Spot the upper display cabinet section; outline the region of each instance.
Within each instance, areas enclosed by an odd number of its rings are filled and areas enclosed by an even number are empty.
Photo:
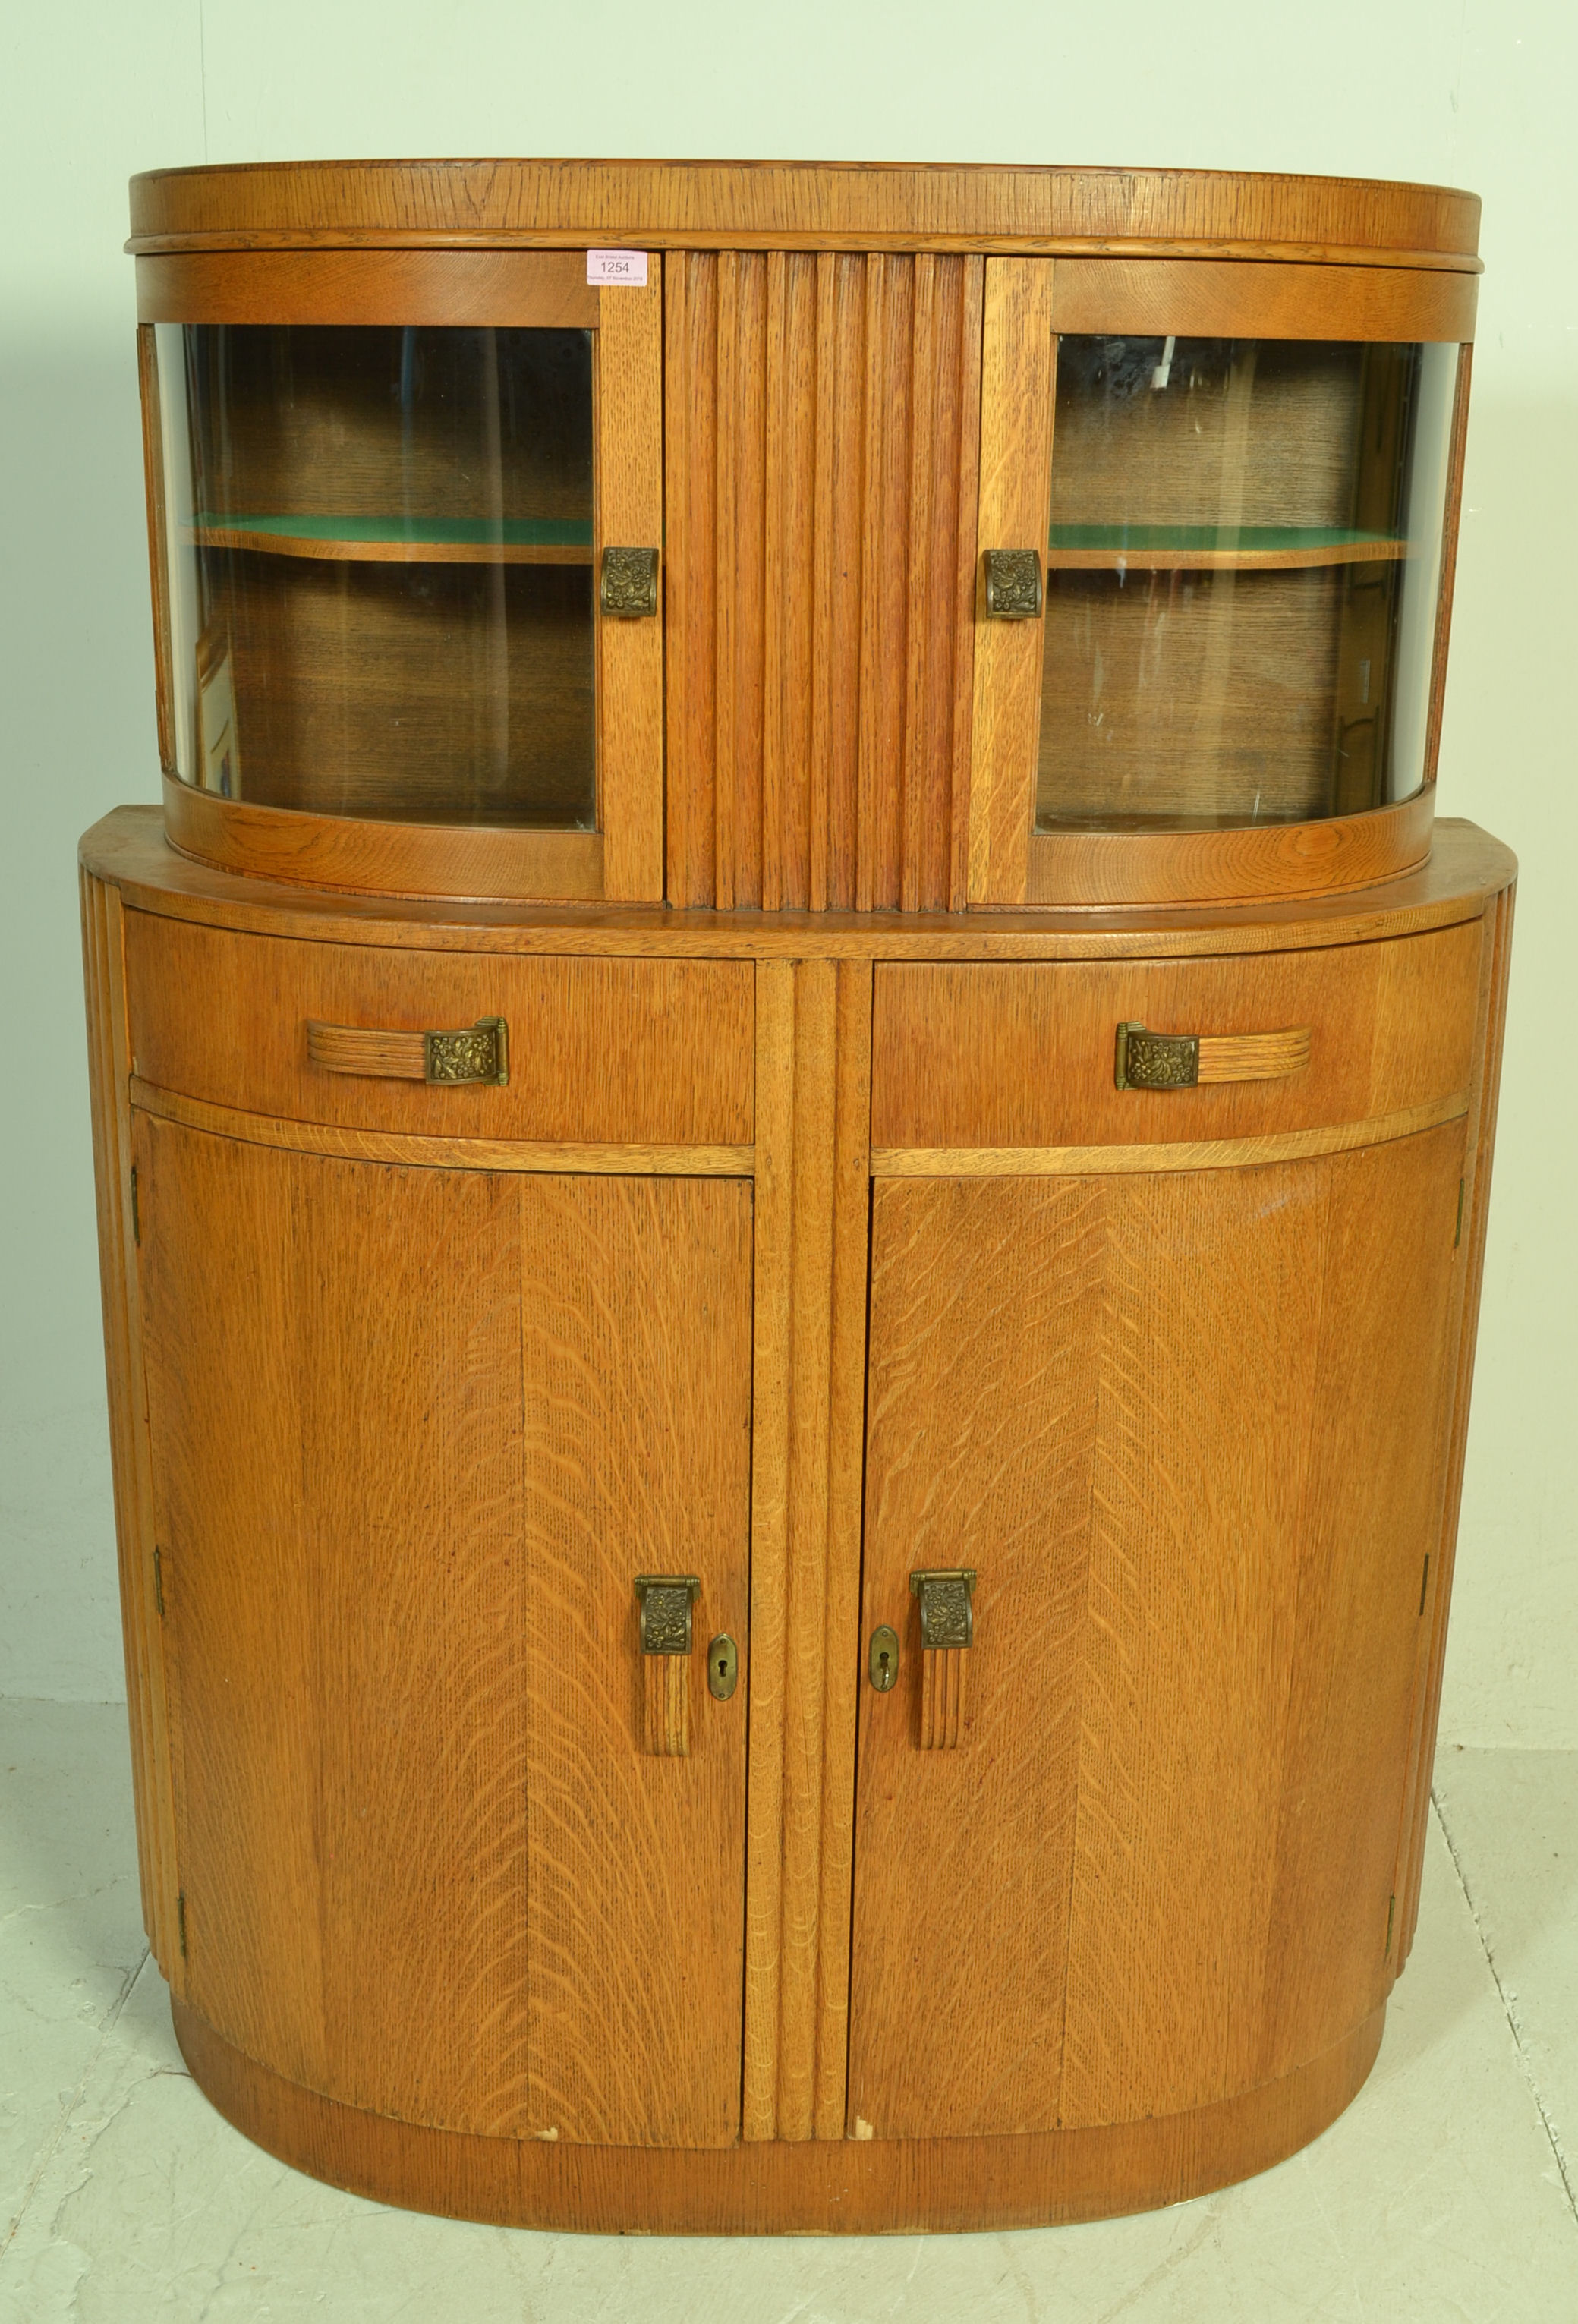
[[[156,172],[133,183],[166,821],[176,845],[225,867],[376,892],[750,908],[939,910],[1250,899],[1344,888],[1401,872],[1427,853],[1474,301],[1478,202],[1442,189],[1198,173],[503,162],[313,165]]]

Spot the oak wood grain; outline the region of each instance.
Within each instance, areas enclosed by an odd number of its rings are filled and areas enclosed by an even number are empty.
[[[729,252],[677,254],[668,261],[666,390],[669,587],[678,651],[670,659],[668,707],[669,899],[679,904],[792,908],[955,908],[964,901],[960,863],[970,687],[965,566],[973,570],[981,267],[972,259]]]
[[[574,961],[529,963],[495,954],[448,962],[350,946],[282,944],[136,913],[127,935],[139,1077],[161,1088],[242,1111],[355,1129],[428,1135],[612,1143],[748,1145],[752,1141],[751,971],[742,964]],[[315,1022],[392,1033],[469,1024],[502,1016],[511,1028],[510,1083],[448,1085],[344,1074],[312,1064],[307,1026]]]
[[[983,331],[978,554],[991,549],[1032,549],[1044,557],[1048,532],[1054,413],[1053,262],[1038,258],[992,259],[986,263]],[[1033,822],[1045,629],[1043,620],[992,620],[985,616],[983,580],[971,592],[975,636],[969,825],[969,899],[972,904],[1022,904],[1028,899],[1028,852]]]
[[[1336,893],[1397,878],[1425,862],[1432,847],[1435,787],[1427,783],[1413,797],[1398,804],[1310,821],[1199,829],[1035,832],[1030,837],[1025,900],[1032,904],[1166,906],[1217,900],[1240,902]]]
[[[139,1117],[148,1388],[165,1583],[182,1684],[180,1822],[190,1989],[216,2023],[315,2089],[383,2113],[502,2134],[526,2124],[528,2034],[522,1893],[526,1881],[519,1253],[513,1182],[291,1157]]]
[[[481,2138],[430,2130],[342,2107],[284,2079],[222,2040],[191,2007],[174,2004],[177,2036],[194,2075],[215,2106],[250,2137],[295,2166],[381,2201],[491,2222],[586,2231],[702,2234],[938,2232],[1050,2224],[1171,2204],[1265,2168],[1310,2140],[1341,2111],[1363,2082],[1380,2046],[1383,2011],[1296,2074],[1192,2114],[1022,2138],[834,2141],[744,2144],[727,2151],[601,2150],[529,2139]]]
[[[80,888],[95,1175],[111,1453],[143,1919],[156,1960],[174,1991],[185,1991],[179,1908],[180,1879],[172,1763],[176,1711],[163,1611],[145,1393],[136,1236],[141,1207],[133,1177],[132,1118],[128,1101],[129,1039],[124,953],[124,911],[118,890],[83,873]]]
[[[1211,254],[1475,268],[1479,198],[1453,189],[1348,179],[1139,169],[1001,168],[870,162],[492,161],[272,164],[149,171],[132,180],[132,247],[312,245],[549,243],[634,246],[919,246],[1146,247]]]
[[[566,1139],[538,1141],[473,1137],[431,1137],[344,1128],[266,1116],[163,1090],[134,1075],[128,1079],[131,1103],[147,1112],[220,1136],[298,1152],[421,1167],[485,1169],[510,1172],[570,1172],[625,1176],[751,1176],[754,1168],[754,1148],[749,1146],[657,1145],[649,1143],[589,1144]]]
[[[600,832],[437,825],[382,820],[374,816],[337,816],[223,798],[166,775],[163,783],[165,821],[171,844],[207,866],[259,878],[356,892],[398,896],[490,898],[597,898],[604,893],[604,837]]]
[[[1460,1206],[1457,1252],[1460,1286],[1455,1348],[1444,1398],[1445,1476],[1440,1531],[1422,1582],[1418,1708],[1396,1885],[1398,1916],[1394,1953],[1398,1970],[1406,1963],[1417,1928],[1459,1518],[1482,1279],[1510,966],[1516,889],[1509,887],[1490,906],[1482,969],[1475,1083]]]
[[[1081,254],[1058,263],[1053,327],[1060,333],[1351,341],[1465,341],[1472,338],[1478,281],[1472,273],[1371,266],[1312,264],[1298,267],[1210,257],[1130,259]]]
[[[1100,1316],[1103,1190],[1088,1182],[1001,1180],[973,1183],[878,1181],[873,1191],[863,1638],[886,1621],[902,1641],[899,1682],[887,1694],[862,1685],[848,2107],[882,2139],[1017,2131],[1056,2124],[1066,1916],[1073,1841],[1080,1648],[1095,1375],[1088,1356]],[[925,1674],[912,1569],[975,1566],[974,1666],[956,1748],[922,1749]]]
[[[185,1682],[180,1812],[190,1976],[212,2015],[330,2096],[407,2119],[512,2135],[709,2144],[737,2134],[741,1889],[744,1784],[743,1711],[707,1702],[706,1731],[682,1766],[641,1752],[631,1575],[686,1553],[702,1572],[707,1617],[744,1635],[750,1189],[741,1184],[418,1173],[269,1152],[143,1119],[150,1391],[169,1591]],[[675,1344],[640,1395],[648,1355],[624,1323],[636,1311],[669,1319]],[[611,1851],[584,1814],[587,1800],[620,1801],[623,1847]],[[245,1252],[251,1294],[243,1323],[226,1291]]]
[[[861,1398],[864,1356],[871,985],[868,967],[822,961],[758,970],[758,1126],[752,1584],[753,1659],[749,1952],[746,2028],[746,2136],[797,2140],[843,2135],[860,1548]]]
[[[1368,2015],[1388,1979],[1385,1949],[1420,1557],[1436,1505],[1438,1454],[1432,1421],[1463,1130],[1450,1126],[1378,1149],[1240,1176],[1126,1181],[1109,1214],[1112,1266],[1102,1333],[1103,1402],[1092,1485],[1093,1528],[1060,2108],[1064,2124],[1103,2122],[1193,2104],[1255,2085],[1294,2053],[1308,2057]]]
[[[702,1582],[693,1618],[701,1640],[718,1629],[748,1641],[752,1188],[739,1182],[560,1177],[520,1185],[527,1496],[521,1549],[526,1573],[527,1812],[531,1858],[524,1906],[533,2034],[533,2127],[568,2141],[701,2147],[732,2144],[740,2131],[746,1689],[720,1702],[705,1691],[692,1657],[641,1655],[634,1574],[694,1572]],[[671,1665],[663,1756],[642,1747],[641,1664]],[[688,1724],[687,1753],[672,1750],[680,1717]]]
[[[872,1177],[966,1177],[1121,1175],[1138,1171],[1214,1169],[1300,1159],[1389,1142],[1467,1116],[1471,1104],[1466,1090],[1388,1115],[1321,1128],[1254,1137],[1201,1140],[1194,1143],[1154,1142],[1149,1144],[1062,1147],[872,1148],[870,1162]]]
[[[603,892],[611,899],[658,900],[663,894],[663,707],[665,624],[660,587],[660,611],[654,617],[612,618],[596,610],[599,827],[604,835]],[[663,538],[662,374],[662,285],[655,267],[645,288],[619,286],[594,293],[601,301],[595,374],[595,506],[594,539],[598,558],[604,545],[660,547]]]
[[[336,252],[225,251],[139,256],[136,268],[139,318],[142,322],[244,325],[559,328],[596,327],[603,317],[604,291],[586,283],[585,260],[577,251],[411,250]]]
[[[623,957],[1019,959],[1187,956],[1315,949],[1419,932],[1473,918],[1516,874],[1516,858],[1501,843],[1459,817],[1437,822],[1429,855],[1411,870],[1354,892],[1327,890],[1250,903],[1213,901],[930,916],[785,913],[770,921],[757,914],[555,902],[509,904],[427,896],[360,896],[220,871],[170,847],[158,807],[118,807],[86,834],[78,850],[82,866],[120,890],[128,907],[161,918],[254,933],[430,954],[483,951],[540,955],[588,954]]]
[[[1481,928],[1470,922],[1424,936],[1325,953],[1265,955],[1255,961],[1053,965],[880,964],[875,973],[872,1141],[877,1148],[1130,1145],[1278,1134],[1370,1120],[1467,1092],[1471,1079]],[[1279,1079],[1218,1082],[1166,1092],[1115,1087],[1115,1028],[1127,1020],[1158,1030],[1218,1036],[1258,1034],[1293,1026],[1309,1028],[1309,1064]]]

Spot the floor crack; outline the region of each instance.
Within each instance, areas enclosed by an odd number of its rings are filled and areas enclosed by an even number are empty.
[[[24,2187],[13,2221],[0,2239],[0,2260],[15,2238],[49,2165],[83,2098],[93,2072],[112,2034],[152,1953],[145,1944],[136,1963],[126,1974],[112,2005],[99,2026],[97,2039],[78,2082],[66,2104],[60,2108],[52,2133],[46,2138]]]
[[[1432,1790],[1432,1806],[1512,2037],[1518,2061],[1554,2157],[1573,2219],[1578,2220],[1578,2198],[1557,2128],[1545,2103],[1525,2042],[1514,1997],[1509,1993],[1501,1978],[1489,1939],[1480,1919],[1463,1862],[1450,1831],[1439,1796]]]

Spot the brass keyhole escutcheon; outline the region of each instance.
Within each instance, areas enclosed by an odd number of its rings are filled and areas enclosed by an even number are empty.
[[[869,1674],[872,1686],[878,1692],[891,1692],[897,1681],[900,1658],[900,1643],[897,1632],[889,1625],[881,1625],[872,1631],[869,1655]]]
[[[736,1645],[730,1636],[720,1634],[713,1638],[708,1648],[707,1663],[709,1692],[718,1701],[727,1701],[735,1691],[738,1676],[738,1655]]]

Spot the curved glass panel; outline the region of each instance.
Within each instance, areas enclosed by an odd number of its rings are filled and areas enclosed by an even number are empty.
[[[1066,336],[1058,343],[1037,813],[1038,830],[1207,828],[1298,821],[1360,811],[1411,796],[1423,781],[1457,346]]]
[[[587,828],[595,825],[593,558],[592,334],[587,330],[166,325],[156,332],[164,466],[176,772],[186,781],[235,798],[314,812],[441,823]]]

